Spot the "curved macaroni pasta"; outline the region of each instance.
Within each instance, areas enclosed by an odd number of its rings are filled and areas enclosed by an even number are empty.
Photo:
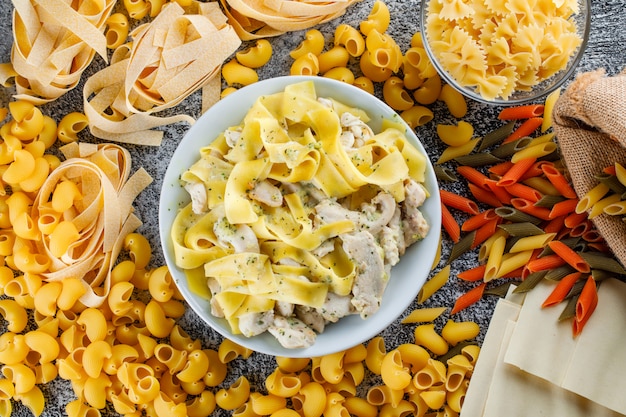
[[[237,52],[235,56],[239,63],[250,68],[259,68],[266,64],[271,59],[272,53],[272,47],[269,41],[265,39],[258,39],[255,44],[255,45],[243,51]]]

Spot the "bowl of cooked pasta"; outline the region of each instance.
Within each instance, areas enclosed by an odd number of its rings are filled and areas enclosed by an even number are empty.
[[[255,351],[278,356],[313,357],[341,351],[372,338],[392,323],[411,305],[428,276],[437,252],[441,223],[441,208],[437,181],[426,151],[411,128],[389,107],[374,96],[352,85],[324,77],[286,76],[257,82],[230,94],[206,111],[181,139],[164,176],[159,209],[160,232],[165,259],[178,288],[194,312],[219,334]]]
[[[566,0],[559,2],[544,0],[529,3],[525,0],[493,1],[482,0],[460,1],[421,0],[421,35],[427,54],[443,81],[449,84],[469,98],[483,103],[499,105],[517,105],[542,98],[560,87],[569,80],[575,72],[585,50],[590,30],[590,0]]]

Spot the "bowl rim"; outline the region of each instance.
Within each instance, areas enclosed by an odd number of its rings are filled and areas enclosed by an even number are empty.
[[[260,81],[230,94],[209,109],[193,124],[180,141],[168,165],[161,188],[158,217],[162,251],[173,279],[188,305],[203,322],[222,336],[256,352],[296,358],[320,356],[341,351],[370,339],[381,332],[406,311],[415,298],[431,272],[431,266],[436,256],[441,230],[441,210],[438,183],[428,153],[414,131],[402,120],[398,114],[380,99],[354,86],[329,78],[313,76],[283,76]],[[190,291],[183,271],[175,265],[170,234],[171,224],[179,209],[185,206],[190,199],[179,183],[179,175],[190,166],[189,161],[195,161],[199,158],[198,149],[211,142],[218,133],[229,127],[240,123],[250,106],[259,96],[281,91],[288,85],[307,80],[313,81],[319,97],[332,95],[339,100],[368,111],[371,117],[371,124],[380,125],[383,117],[390,118],[405,125],[407,138],[426,158],[426,174],[425,185],[430,194],[421,209],[430,225],[430,230],[425,238],[409,247],[399,263],[392,268],[391,279],[386,289],[380,310],[365,320],[357,314],[343,318],[337,323],[329,324],[323,332],[317,335],[317,341],[310,348],[290,349],[283,348],[269,332],[249,338],[231,334],[225,320],[213,317],[208,310],[208,301]],[[345,327],[359,323],[353,335],[346,337]],[[401,285],[406,279],[393,281],[394,276],[410,277],[409,285]]]
[[[525,104],[545,97],[565,84],[578,69],[579,64],[586,51],[591,27],[591,0],[577,0],[579,5],[584,5],[584,9],[579,10],[578,14],[583,14],[584,24],[579,28],[582,41],[575,54],[568,62],[568,67],[554,74],[549,78],[541,82],[543,83],[553,79],[557,80],[547,88],[531,96],[514,99],[505,99],[497,98],[492,100],[486,99],[478,93],[474,91],[472,87],[464,87],[460,85],[448,71],[443,68],[430,46],[426,29],[427,11],[427,6],[431,0],[421,0],[420,7],[420,33],[422,37],[424,48],[428,57],[442,79],[453,88],[465,96],[475,101],[485,104],[503,106],[512,106]],[[561,78],[556,79],[557,75]]]

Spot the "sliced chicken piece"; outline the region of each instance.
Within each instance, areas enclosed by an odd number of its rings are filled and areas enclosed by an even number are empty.
[[[287,302],[283,301],[276,301],[275,304],[274,309],[276,313],[277,314],[284,317],[288,317],[293,315],[295,307],[296,306],[292,303]]]
[[[325,320],[322,316],[317,309],[306,306],[298,305],[295,309],[295,316],[299,319],[312,329],[318,333],[323,333],[325,326]]]
[[[373,235],[366,231],[361,231],[354,233],[344,234],[340,236],[343,242],[343,247],[345,251],[355,263],[356,267],[356,275],[352,290],[353,297],[351,301],[355,308],[364,319],[368,317],[379,309],[383,294],[388,281],[388,275],[385,271],[385,267],[381,248],[377,244]]]
[[[289,349],[300,348],[306,348],[312,346],[316,339],[316,333],[302,321],[295,317],[291,317],[275,316],[274,321],[268,330],[278,341],[282,346]]]
[[[207,284],[210,291],[212,295],[210,302],[211,310],[211,314],[215,317],[222,318],[224,317],[224,313],[222,308],[216,300],[215,295],[221,292],[221,287],[218,281],[213,277],[207,278]]]
[[[220,244],[225,247],[232,246],[236,253],[241,253],[248,252],[259,253],[260,249],[258,239],[251,227],[245,224],[240,224],[234,225],[228,222],[226,218],[224,217],[214,224],[213,230]]]
[[[204,184],[200,182],[189,182],[184,185],[184,189],[189,193],[191,199],[192,205],[192,211],[196,214],[202,214],[208,212],[208,205],[207,207],[208,198],[206,188]]]
[[[337,202],[330,199],[325,199],[315,206],[316,218],[323,223],[331,223],[347,219],[353,221],[360,229],[368,231],[373,234],[377,234],[392,218],[397,206],[395,200],[391,194],[385,192],[381,192],[374,197],[369,204],[363,204],[360,212],[347,209]]]
[[[321,258],[334,251],[335,247],[333,239],[329,239],[321,243],[317,248],[316,248],[311,251],[312,254],[318,258]]]
[[[271,207],[280,207],[283,202],[283,196],[280,189],[267,180],[262,180],[264,181],[257,182],[252,190],[250,190],[248,194],[250,198],[261,203]]]
[[[235,146],[237,142],[240,138],[242,133],[241,128],[237,128],[239,129],[226,129],[224,132],[224,136],[227,144],[231,149]]]
[[[425,200],[426,196],[424,188],[419,184],[413,181],[409,181],[405,186],[405,199],[402,205],[402,222],[406,247],[424,238],[428,233],[430,226],[424,218],[419,208]]]
[[[379,241],[384,253],[385,264],[388,264],[392,266],[398,263],[401,255],[405,252],[404,234],[403,234],[401,222],[401,209],[396,208],[394,215],[388,224],[382,228],[378,236]]]
[[[242,314],[239,318],[239,328],[244,336],[249,337],[255,336],[268,330],[268,329],[274,320],[274,310],[270,310],[268,311]]]
[[[325,303],[318,310],[325,320],[331,322],[336,322],[343,317],[356,313],[355,310],[351,302],[352,296],[341,296],[331,292],[328,292]]]

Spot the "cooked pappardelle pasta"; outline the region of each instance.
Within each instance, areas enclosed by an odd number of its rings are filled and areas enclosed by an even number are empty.
[[[310,347],[327,324],[348,315],[358,314],[365,319],[378,310],[391,270],[410,245],[424,238],[430,226],[419,209],[429,194],[423,184],[427,159],[407,139],[399,124],[385,120],[382,132],[374,133],[367,123],[370,117],[363,111],[330,98],[318,97],[313,82],[305,81],[287,86],[284,91],[260,97],[249,110],[240,125],[229,127],[210,144],[200,150],[200,159],[181,175],[181,181],[192,201],[178,213],[171,231],[177,266],[186,271],[191,287],[210,299],[211,313],[227,320],[233,333],[251,337],[268,331],[286,348]]]

